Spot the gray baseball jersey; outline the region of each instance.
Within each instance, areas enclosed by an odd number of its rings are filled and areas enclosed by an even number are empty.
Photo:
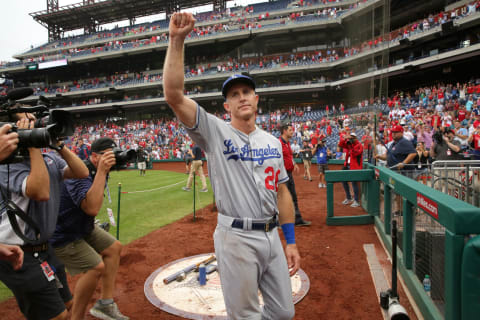
[[[216,204],[220,213],[233,217],[246,217],[256,219],[263,219],[271,217],[277,213],[277,196],[278,184],[289,180],[283,163],[282,148],[279,140],[270,134],[258,128],[248,135],[234,128],[228,123],[206,112],[202,107],[197,106],[197,122],[195,127],[187,129],[190,136],[206,153],[209,174],[216,199]]]
[[[250,231],[231,227],[234,218],[243,218],[245,224],[252,219],[266,220],[278,212],[277,199],[278,184],[289,180],[284,166],[281,143],[278,139],[258,128],[248,135],[234,128],[228,123],[208,113],[202,107],[197,106],[196,127],[188,129],[190,137],[206,152],[209,173],[219,212],[217,227],[214,234],[214,245],[227,313],[229,319],[270,319],[280,320],[293,318],[294,310],[290,279],[286,259],[277,229],[267,232],[258,230]],[[264,308],[260,308],[258,297],[259,289],[264,299]]]

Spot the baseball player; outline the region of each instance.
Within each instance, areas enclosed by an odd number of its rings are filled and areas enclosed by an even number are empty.
[[[255,83],[251,77],[240,75],[235,75],[227,79],[222,86],[222,93],[225,99],[224,107],[231,117],[230,124],[208,113],[194,101],[184,96],[184,74],[179,70],[184,70],[184,39],[194,28],[195,20],[191,14],[176,12],[171,18],[169,28],[169,43],[164,66],[164,92],[166,100],[179,119],[187,128],[189,135],[205,152],[208,162],[208,168],[219,214],[217,226],[214,235],[215,250],[227,313],[230,319],[291,319],[294,315],[290,276],[296,273],[300,265],[300,256],[295,243],[293,200],[285,184],[288,179],[282,157],[282,150],[279,140],[254,125],[259,97],[255,92]],[[277,229],[277,216],[287,242],[284,253]],[[264,301],[263,309],[259,306],[258,289],[262,293]]]

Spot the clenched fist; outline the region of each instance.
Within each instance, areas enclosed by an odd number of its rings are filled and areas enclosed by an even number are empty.
[[[177,12],[172,15],[170,20],[169,29],[169,36],[173,38],[176,37],[180,37],[183,39],[192,31],[196,20],[191,13],[183,13]]]

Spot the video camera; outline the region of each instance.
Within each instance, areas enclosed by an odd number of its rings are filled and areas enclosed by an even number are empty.
[[[436,131],[432,136],[432,138],[436,143],[437,144],[443,144],[443,133],[440,131]]]
[[[135,150],[129,149],[131,150],[121,150],[120,148],[116,147],[112,150],[115,156],[116,164],[111,168],[115,170],[126,169],[127,165],[127,163],[131,162],[135,162],[137,154]]]
[[[36,106],[31,106],[19,105],[15,101],[27,97],[33,94],[33,89],[27,87],[23,88],[18,88],[10,90],[6,96],[0,98],[0,119],[10,121],[14,121],[13,116],[18,113],[31,113],[35,114],[36,120],[34,125],[34,129],[19,129],[14,122],[0,122],[0,127],[9,123],[12,127],[11,131],[17,132],[19,137],[19,142],[17,150],[12,153],[9,157],[0,162],[2,164],[14,163],[23,161],[28,154],[27,148],[42,148],[54,145],[59,141],[71,136],[74,132],[73,119],[71,115],[68,111],[60,110],[49,110],[50,106],[50,102],[47,98],[40,96]]]

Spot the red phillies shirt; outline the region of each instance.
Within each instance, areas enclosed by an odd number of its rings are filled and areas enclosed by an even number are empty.
[[[284,163],[286,171],[290,172],[293,171],[294,167],[293,158],[293,154],[289,143],[285,141],[284,140],[281,136],[279,139],[282,145],[282,150]]]
[[[480,150],[480,135],[478,134],[474,134],[473,136],[474,146],[475,150]]]

